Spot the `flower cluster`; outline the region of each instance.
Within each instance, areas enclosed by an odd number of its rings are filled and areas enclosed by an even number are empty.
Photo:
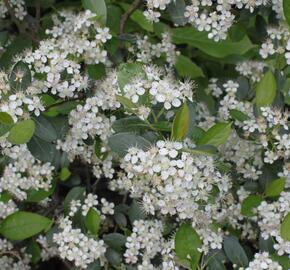
[[[20,146],[14,146],[4,149],[3,151],[6,155],[12,159],[12,162],[7,165],[4,169],[3,174],[0,179],[0,191],[7,191],[13,195],[16,199],[20,200],[24,200],[28,197],[26,193],[29,189],[33,189],[37,190],[41,189],[48,190],[51,186],[52,181],[53,177],[54,167],[49,163],[42,163],[33,157],[25,144]]]
[[[129,191],[131,196],[141,200],[144,211],[152,215],[159,213],[166,215],[177,216],[179,220],[190,219],[192,223],[199,231],[204,242],[206,252],[208,246],[215,248],[221,248],[222,237],[218,233],[209,231],[207,227],[218,214],[218,205],[229,190],[231,186],[230,180],[226,175],[222,175],[214,168],[214,161],[211,157],[203,156],[195,156],[184,150],[186,146],[179,142],[163,141],[158,141],[155,146],[147,150],[135,148],[130,148],[121,165],[125,172],[119,179],[111,181],[111,189],[122,188]],[[214,190],[218,190],[219,194],[214,200],[216,205],[210,204]]]
[[[56,243],[59,255],[62,259],[66,259],[69,261],[74,262],[74,265],[83,269],[86,269],[88,265],[103,256],[106,250],[103,240],[96,240],[88,236],[81,232],[81,229],[74,229],[72,226],[72,222],[67,218],[63,218],[60,222],[59,227],[61,231],[53,235],[53,241]]]
[[[136,46],[136,48],[133,47],[129,49],[137,59],[135,59],[139,62],[146,63],[152,63],[152,62],[155,58],[159,58],[165,55],[166,59],[170,66],[174,65],[176,61],[176,56],[180,54],[180,52],[176,50],[176,46],[172,43],[171,38],[171,34],[168,32],[164,32],[166,33],[162,33],[162,39],[160,43],[154,43],[153,41],[151,42],[148,36],[141,37],[137,37]]]
[[[27,12],[25,6],[25,1],[23,0],[8,0],[7,2],[13,13],[18,20],[22,21],[27,14]],[[4,0],[1,0],[0,3],[0,18],[5,18],[9,12],[8,13],[8,9]]]
[[[249,0],[237,0],[215,1],[209,0],[199,1],[193,0],[185,7],[184,16],[184,21],[185,21],[191,24],[199,31],[204,31],[208,32],[208,38],[213,39],[217,41],[226,39],[228,31],[233,24],[236,18],[234,8],[248,10],[252,13],[257,8],[268,4],[268,0],[259,0],[255,1]],[[144,13],[148,20],[154,22],[158,22],[161,15],[160,11],[162,11],[166,9],[170,3],[174,4],[174,1],[168,0],[147,0],[147,9]],[[281,1],[274,0],[272,4],[272,8],[276,13],[278,18],[282,17],[283,10]]]

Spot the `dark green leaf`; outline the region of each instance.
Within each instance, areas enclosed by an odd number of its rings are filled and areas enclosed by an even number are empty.
[[[10,87],[15,91],[25,91],[31,83],[31,72],[27,64],[21,61],[19,61],[14,65],[12,70],[10,74],[9,81]]]
[[[70,204],[72,200],[80,200],[84,198],[85,190],[85,188],[80,186],[72,188],[66,196],[64,200],[64,210],[66,214],[68,214],[70,209]]]
[[[148,149],[151,145],[151,143],[143,137],[134,133],[124,132],[125,133],[120,133],[112,135],[109,139],[109,145],[112,151],[116,153],[121,156],[124,156],[127,152],[127,150],[131,147],[136,147],[144,150]]]
[[[126,241],[126,236],[122,235],[124,234],[116,233],[109,233],[111,234],[104,235],[103,238],[104,242],[110,247],[115,250],[120,252],[125,245]]]
[[[237,238],[233,236],[227,236],[224,241],[224,250],[229,260],[234,264],[235,264],[240,267],[246,267],[248,264],[249,263],[248,258],[243,248],[240,244]]]
[[[194,79],[199,77],[203,77],[205,76],[202,69],[192,62],[190,58],[187,57],[180,54],[176,58],[175,67],[178,73],[181,77],[184,77]]]
[[[10,125],[14,124],[13,118],[7,113],[5,112],[0,112],[0,122],[1,124]]]
[[[49,142],[53,141],[57,139],[57,135],[56,131],[54,127],[45,117],[41,116],[33,118],[33,121],[34,119],[36,125],[35,130],[35,135],[41,139],[45,141]]]

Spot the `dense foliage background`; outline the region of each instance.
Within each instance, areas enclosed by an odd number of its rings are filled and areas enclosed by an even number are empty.
[[[63,269],[176,270],[180,269],[203,270],[245,269],[250,270],[268,269],[275,270],[290,270],[290,144],[288,107],[290,103],[290,0],[133,0],[0,0],[0,270]]]

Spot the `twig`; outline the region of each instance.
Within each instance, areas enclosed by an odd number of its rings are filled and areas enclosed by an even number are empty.
[[[125,25],[128,19],[137,8],[141,5],[142,1],[143,0],[135,0],[125,13],[122,16],[120,22],[120,34],[121,36],[124,32]]]
[[[40,27],[41,15],[41,8],[40,3],[41,2],[37,1],[36,8],[36,18],[35,29],[35,33],[38,33]]]

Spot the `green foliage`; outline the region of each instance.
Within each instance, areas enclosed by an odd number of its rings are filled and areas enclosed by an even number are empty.
[[[284,218],[281,225],[280,230],[281,236],[284,240],[289,241],[290,241],[290,213],[288,213]]]
[[[85,223],[87,228],[90,233],[94,235],[98,235],[98,234],[100,227],[101,218],[99,213],[93,208],[90,208],[85,218]]]
[[[256,103],[258,107],[268,106],[272,104],[275,98],[277,89],[276,80],[272,72],[269,70],[263,77],[256,87]]]
[[[46,230],[51,226],[52,222],[51,220],[43,216],[33,213],[23,211],[19,211],[12,214],[3,220],[0,224],[0,233],[5,237],[11,240],[23,240],[31,237],[41,232],[42,231]]]
[[[173,122],[171,138],[174,140],[182,140],[187,136],[189,128],[189,116],[190,118],[189,112],[190,114],[189,109],[187,103],[185,102],[182,106],[177,112]]]
[[[265,196],[268,197],[276,197],[280,195],[280,194],[284,189],[286,180],[284,179],[286,178],[281,178],[273,181],[268,184],[265,191]]]
[[[172,36],[174,43],[179,44],[186,44],[191,46],[197,48],[206,54],[210,56],[218,58],[222,58],[233,55],[243,55],[255,47],[251,42],[247,36],[246,36],[241,40],[237,42],[230,41],[229,39],[222,41],[216,42],[208,38],[206,32],[200,32],[191,27],[185,27],[183,28],[178,28],[172,29]]]
[[[106,25],[107,19],[107,11],[106,4],[104,0],[82,0],[82,3],[84,8],[89,10],[96,14],[97,20],[104,25]]]
[[[241,205],[241,214],[248,217],[253,216],[256,214],[252,211],[260,205],[263,200],[264,199],[260,196],[256,195],[251,195],[244,199]]]
[[[9,133],[8,140],[10,142],[13,144],[24,144],[30,141],[34,133],[35,129],[35,124],[33,120],[29,119],[30,120],[25,120],[17,123],[12,127]]]
[[[249,262],[246,254],[243,248],[240,244],[237,238],[233,236],[229,236],[225,238],[223,247],[226,254],[229,260],[234,264],[235,264],[240,267],[245,267],[247,266]]]
[[[284,15],[286,19],[286,20],[290,26],[290,2],[287,0],[283,0],[283,5]]]
[[[150,147],[151,143],[145,138],[139,135],[133,133],[127,132],[122,132],[124,133],[120,133],[112,135],[109,139],[109,145],[112,151],[119,155],[120,156],[124,156],[127,152],[127,150],[131,147],[137,147],[144,150]]]
[[[198,144],[201,145],[206,145],[206,144],[215,146],[217,147],[225,143],[230,135],[232,131],[231,127],[231,123],[217,123],[204,133],[202,137],[198,140]]]
[[[182,55],[178,55],[176,59],[175,67],[179,75],[183,77],[188,78],[195,79],[201,77],[205,77],[205,76],[202,69],[195,64],[195,63],[191,61],[191,59],[187,57]]]
[[[199,250],[197,250],[201,247],[202,243],[199,236],[194,229],[190,224],[182,224],[177,231],[175,237],[175,252],[178,258],[181,262],[183,264],[188,267],[192,270],[196,269],[201,256],[201,254]]]

